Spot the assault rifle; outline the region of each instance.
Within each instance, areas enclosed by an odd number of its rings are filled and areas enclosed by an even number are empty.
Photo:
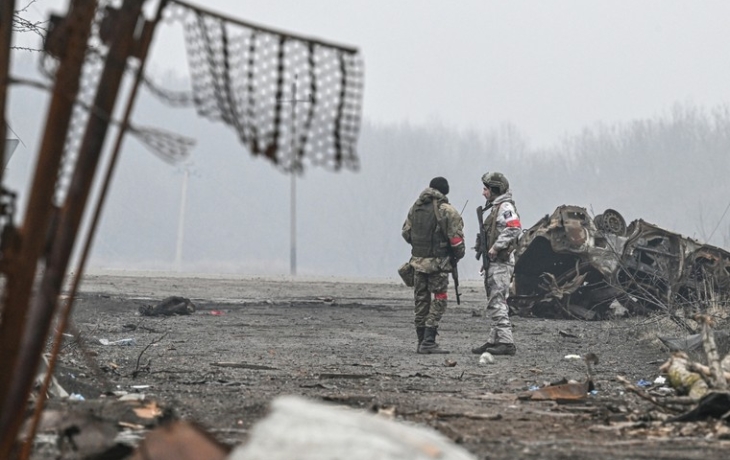
[[[457,305],[460,305],[460,298],[461,294],[459,291],[459,281],[458,268],[457,264],[459,259],[456,258],[452,253],[450,247],[450,259],[452,267],[452,277],[454,282],[454,286],[456,298]],[[460,213],[462,215],[467,204],[468,204],[468,199],[465,204]]]
[[[476,259],[479,260],[481,256],[482,266],[485,278],[487,276],[490,260],[489,262],[486,230],[484,228],[484,222],[483,213],[491,207],[491,203],[487,203],[486,207],[478,206],[476,210],[479,222],[479,231],[476,250],[477,250]]]
[[[452,275],[453,279],[457,305],[460,305],[460,298],[461,294],[459,291],[459,280],[457,262],[458,264],[458,259],[451,254]]]

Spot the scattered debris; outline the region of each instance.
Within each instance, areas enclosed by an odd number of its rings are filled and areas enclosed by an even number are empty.
[[[370,378],[374,375],[370,374],[359,374],[337,373],[323,373],[318,375],[318,379],[363,379]]]
[[[488,352],[484,352],[480,357],[479,362],[479,364],[494,364],[495,360],[492,354]]]
[[[99,338],[99,343],[105,346],[115,345],[124,346],[132,346],[136,344],[136,342],[134,338],[127,338],[114,341],[111,341],[107,339],[103,338],[101,338],[100,340]]]
[[[572,334],[561,330],[558,332],[561,337],[572,338],[578,339],[580,337],[576,336],[578,335]]]
[[[518,397],[521,399],[527,399],[535,401],[546,400],[552,400],[559,403],[564,402],[570,402],[583,400],[587,397],[589,392],[594,390],[593,382],[589,380],[585,382],[575,382],[551,385],[531,391]]]
[[[196,311],[196,307],[188,298],[177,296],[171,296],[154,306],[143,306],[139,308],[139,312],[144,316],[164,316],[185,315],[189,315]]]
[[[256,370],[278,370],[278,368],[262,365],[244,363],[230,362],[214,362],[209,365],[217,367],[236,368]]]
[[[702,335],[698,333],[685,336],[686,337],[668,337],[658,336],[659,340],[671,351],[682,351],[688,353],[702,351]],[[714,331],[714,337],[718,348],[718,352],[724,355],[730,352],[730,333],[726,331]]]
[[[58,400],[49,400],[49,406],[42,413],[38,427],[35,445],[45,444],[59,452],[58,458],[110,458],[128,458],[134,446],[147,430],[158,426],[168,412],[155,402],[126,401],[105,398],[99,399],[75,401],[72,405],[64,404]],[[29,418],[20,434],[21,438],[25,438],[31,422]],[[135,433],[137,436],[121,436],[125,433]],[[156,460],[163,457],[152,457]]]
[[[47,392],[49,397],[64,398],[69,397],[69,393],[61,386],[55,376],[52,376]],[[43,383],[45,376],[48,371],[48,357],[44,354],[36,376],[36,383],[38,387],[42,388]]]

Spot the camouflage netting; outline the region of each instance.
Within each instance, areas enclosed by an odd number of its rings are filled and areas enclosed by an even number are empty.
[[[336,170],[342,167],[353,169],[358,167],[356,144],[359,129],[363,82],[363,66],[357,50],[310,39],[288,35],[204,11],[187,4],[172,1],[165,11],[166,19],[183,23],[193,91],[192,99],[199,114],[209,119],[223,122],[235,128],[240,139],[253,155],[263,155],[284,171],[299,170],[304,159],[311,164]]]
[[[69,97],[75,97],[73,112],[66,137],[63,157],[56,184],[55,204],[59,205],[65,200],[76,164],[79,151],[92,111],[96,111],[97,116],[104,118],[111,124],[119,123],[108,114],[93,108],[95,95],[99,89],[99,84],[105,63],[109,58],[108,46],[101,37],[101,25],[107,13],[107,8],[119,8],[121,2],[117,0],[99,0],[95,13],[88,42],[85,48],[79,47],[60,50],[56,49],[48,49],[41,55],[40,70],[51,81],[55,80],[59,62],[59,52],[85,53],[78,93],[74,96],[69,93]],[[130,122],[126,127],[127,132],[165,161],[175,163],[188,157],[194,143],[193,139],[157,128],[138,126]],[[63,17],[53,17],[49,22],[49,35],[64,34]],[[69,81],[57,81],[55,84],[60,86],[63,91],[68,91]],[[134,68],[130,67],[126,69],[130,76],[134,76]],[[83,6],[93,8],[97,6],[92,2]],[[46,39],[46,45],[54,43],[53,39]]]

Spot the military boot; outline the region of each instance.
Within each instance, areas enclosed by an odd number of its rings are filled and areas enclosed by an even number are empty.
[[[511,356],[516,354],[516,347],[514,343],[497,343],[499,344],[494,344],[484,350],[493,355],[507,355]]]
[[[447,354],[450,352],[440,348],[438,344],[435,341],[437,333],[437,328],[433,327],[426,327],[424,333],[424,338],[420,345],[418,349],[418,354]]]
[[[417,326],[416,329],[418,340],[417,351],[417,353],[424,339],[425,330],[425,326]]]
[[[477,354],[480,355],[485,352],[488,348],[496,346],[495,345],[495,344],[489,341],[478,347],[472,348],[471,351],[473,354]]]

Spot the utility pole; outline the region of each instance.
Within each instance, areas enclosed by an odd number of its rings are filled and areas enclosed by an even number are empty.
[[[178,217],[177,239],[176,244],[175,269],[178,273],[182,271],[184,233],[185,217],[187,205],[187,199],[189,180],[190,176],[200,176],[194,168],[194,162],[188,162],[182,166],[183,171],[183,175],[181,191],[181,200]]]
[[[298,75],[295,74],[291,87],[291,92],[292,96],[290,100],[279,100],[280,103],[292,103],[291,120],[291,138],[290,142],[291,162],[290,209],[290,276],[296,276],[296,181],[297,175],[301,170],[302,166],[296,153],[296,142],[297,138],[296,133],[296,107],[298,102],[311,102],[311,98],[301,99],[297,99],[297,83]]]
[[[182,268],[182,248],[184,236],[184,225],[188,183],[190,172],[189,168],[185,165],[183,173],[181,196],[181,202],[179,211],[178,224],[177,238],[175,262],[175,271],[180,272]]]

